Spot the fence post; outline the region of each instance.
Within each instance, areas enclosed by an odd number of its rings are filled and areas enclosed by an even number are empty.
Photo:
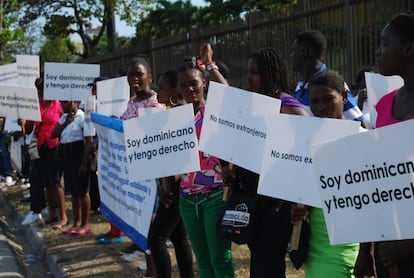
[[[346,66],[348,78],[348,80],[353,80],[354,72],[355,68],[354,55],[354,31],[353,16],[351,10],[351,0],[346,0],[345,3],[345,19],[347,47],[347,53]]]

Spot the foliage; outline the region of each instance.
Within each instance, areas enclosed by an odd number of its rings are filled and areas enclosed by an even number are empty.
[[[14,58],[15,53],[13,53],[13,49],[18,42],[24,40],[24,33],[22,28],[18,24],[18,13],[20,6],[19,1],[15,0],[3,0],[0,5],[2,5],[0,8],[0,64],[4,62],[5,63],[11,62]]]
[[[153,36],[158,38],[164,36],[174,35],[180,33],[190,30],[192,22],[191,22],[193,15],[195,15],[197,11],[197,7],[193,6],[189,0],[185,1],[177,1],[173,3],[166,0],[159,0],[154,7],[136,26],[136,36],[139,41],[147,40]]]
[[[69,36],[54,36],[50,37],[42,47],[39,53],[41,60],[42,66],[44,62],[60,62],[67,63],[74,62],[77,56],[75,55],[76,50],[75,46],[71,40]]]

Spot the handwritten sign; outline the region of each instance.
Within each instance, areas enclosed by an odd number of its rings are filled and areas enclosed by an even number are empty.
[[[232,87],[213,82],[210,82],[202,130],[200,140],[200,149],[205,152],[248,169],[259,174],[261,168],[262,158],[268,126],[268,116],[275,116],[279,113],[281,104],[280,100],[255,93]]]
[[[414,120],[397,124],[343,138],[333,141],[312,146],[311,150],[323,209],[331,244],[408,239],[414,238],[414,232],[411,212],[414,210],[414,148],[412,142],[414,134]]]
[[[160,112],[148,114],[143,117],[139,117],[124,121],[125,139],[128,166],[130,170],[130,176],[139,179],[157,178],[196,171],[200,170],[197,139],[194,121],[194,116],[192,103]]]
[[[357,133],[360,128],[360,123],[355,121],[320,118],[280,114],[270,120],[264,151],[262,167],[259,180],[258,193],[260,194],[321,208],[321,203],[314,173],[313,164],[314,161],[310,153],[310,145]]]

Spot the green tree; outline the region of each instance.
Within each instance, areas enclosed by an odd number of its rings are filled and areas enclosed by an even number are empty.
[[[58,62],[67,63],[74,62],[77,57],[76,52],[76,48],[74,44],[68,35],[64,36],[57,36],[49,37],[45,43],[41,48],[39,52],[41,62],[42,66],[44,62]]]
[[[24,41],[24,33],[23,28],[19,26],[18,15],[19,10],[20,6],[19,1],[15,0],[0,0],[0,64],[5,63],[11,62],[13,59],[13,51],[15,45],[20,41]]]
[[[173,3],[166,0],[159,0],[148,13],[136,26],[136,38],[140,41],[147,40],[154,36],[158,38],[160,37],[174,35],[185,32],[190,30],[192,22],[191,21],[193,17],[197,12],[198,8],[192,5],[190,1],[177,1]]]
[[[104,35],[107,34],[108,46],[111,52],[116,49],[115,15],[118,14],[126,18],[133,18],[133,12],[134,8],[139,7],[141,3],[150,3],[150,0],[139,1],[129,0],[100,0],[96,1],[90,0],[25,0],[26,4],[24,10],[23,22],[29,22],[38,18],[44,18],[46,22],[44,29],[46,35],[49,36],[77,34],[79,36],[83,46],[83,58],[89,57],[97,53],[99,44]]]

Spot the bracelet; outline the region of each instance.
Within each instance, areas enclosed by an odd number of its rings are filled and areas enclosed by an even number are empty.
[[[219,69],[217,65],[215,63],[211,63],[207,65],[206,68],[208,72],[209,70],[209,72],[214,69],[218,70]]]

